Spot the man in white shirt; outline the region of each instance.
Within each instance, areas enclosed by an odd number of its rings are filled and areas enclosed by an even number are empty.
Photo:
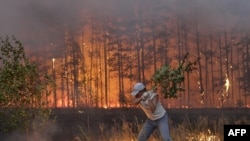
[[[134,85],[133,90],[131,94],[133,97],[132,104],[138,105],[136,104],[138,104],[145,113],[147,117],[147,119],[144,124],[138,136],[138,141],[146,141],[157,127],[159,130],[163,141],[171,141],[171,139],[169,131],[168,118],[167,113],[165,109],[160,102],[158,94],[153,92],[154,91],[147,91],[146,88],[143,83],[142,83],[139,82]]]

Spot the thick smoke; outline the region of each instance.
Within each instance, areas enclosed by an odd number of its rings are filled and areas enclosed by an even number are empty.
[[[82,3],[72,3],[69,1],[47,1],[49,0],[42,1],[38,1],[26,0],[22,1],[14,0],[2,0],[1,9],[0,13],[1,27],[0,25],[1,36],[12,35],[16,36],[18,39],[29,42],[33,43],[34,42],[39,44],[39,42],[50,42],[56,40],[58,36],[63,33],[61,33],[64,25],[70,25],[73,27],[78,26],[81,20],[76,18],[79,17],[80,9]]]
[[[97,0],[52,0],[35,1],[33,0],[1,0],[0,13],[0,36],[2,37],[8,35],[14,35],[19,39],[30,44],[34,45],[46,42],[54,42],[59,38],[63,38],[63,31],[66,26],[72,30],[77,30],[86,21],[86,17],[91,16],[97,17],[98,16],[112,16],[117,17],[122,16],[126,18],[130,18],[129,16],[133,17],[135,13],[135,7],[140,8],[146,5],[151,5],[151,8],[160,3],[161,7],[171,7],[173,12],[177,12],[187,19],[194,20],[192,17],[195,12],[197,14],[199,22],[203,25],[218,26],[226,24],[230,26],[235,23],[237,24],[239,28],[243,28],[248,25],[249,21],[250,5],[250,1],[246,0],[236,1],[238,0],[219,0],[221,1],[213,0],[193,0],[189,1],[183,0],[157,0],[153,2],[150,0]],[[152,9],[156,12],[159,9]]]

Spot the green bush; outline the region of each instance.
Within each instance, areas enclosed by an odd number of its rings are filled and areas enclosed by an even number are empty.
[[[52,86],[52,82],[49,76],[40,76],[35,65],[29,62],[25,55],[24,49],[22,43],[13,36],[11,38],[7,36],[6,38],[0,38],[0,96],[0,131],[6,133],[10,133],[17,130],[24,131],[28,133],[34,130],[34,123],[38,121],[40,126],[49,118],[50,110],[45,107],[47,103],[46,98],[49,94],[48,87]],[[43,128],[38,127],[39,130]]]

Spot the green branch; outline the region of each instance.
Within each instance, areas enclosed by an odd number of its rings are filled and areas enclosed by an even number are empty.
[[[165,94],[164,95],[164,98],[175,98],[179,97],[177,95],[178,92],[185,91],[185,88],[181,87],[181,85],[184,81],[185,79],[184,74],[186,73],[190,73],[194,70],[197,63],[200,59],[201,58],[197,58],[197,60],[193,61],[194,62],[188,61],[188,56],[189,54],[187,53],[182,60],[177,68],[173,68],[169,65],[167,64],[163,66],[159,69],[156,72],[152,77],[152,81],[153,81],[155,85],[154,87],[156,88],[160,88],[161,93]]]

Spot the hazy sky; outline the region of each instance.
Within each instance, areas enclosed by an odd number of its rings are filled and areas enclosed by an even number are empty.
[[[154,6],[158,4],[164,7],[175,5],[176,6],[170,7],[173,11],[182,11],[181,14],[188,19],[195,9],[201,23],[212,23],[217,24],[222,22],[230,25],[231,23],[236,22],[243,27],[250,25],[250,0],[39,0],[1,0],[0,11],[0,36],[13,35],[22,40],[26,40],[31,38],[40,37],[40,40],[48,40],[45,38],[52,38],[60,34],[60,27],[67,25],[76,28],[83,23],[83,19],[79,18],[84,13],[91,13],[103,15],[114,15],[133,16],[133,7],[135,6],[141,7],[147,4]]]

